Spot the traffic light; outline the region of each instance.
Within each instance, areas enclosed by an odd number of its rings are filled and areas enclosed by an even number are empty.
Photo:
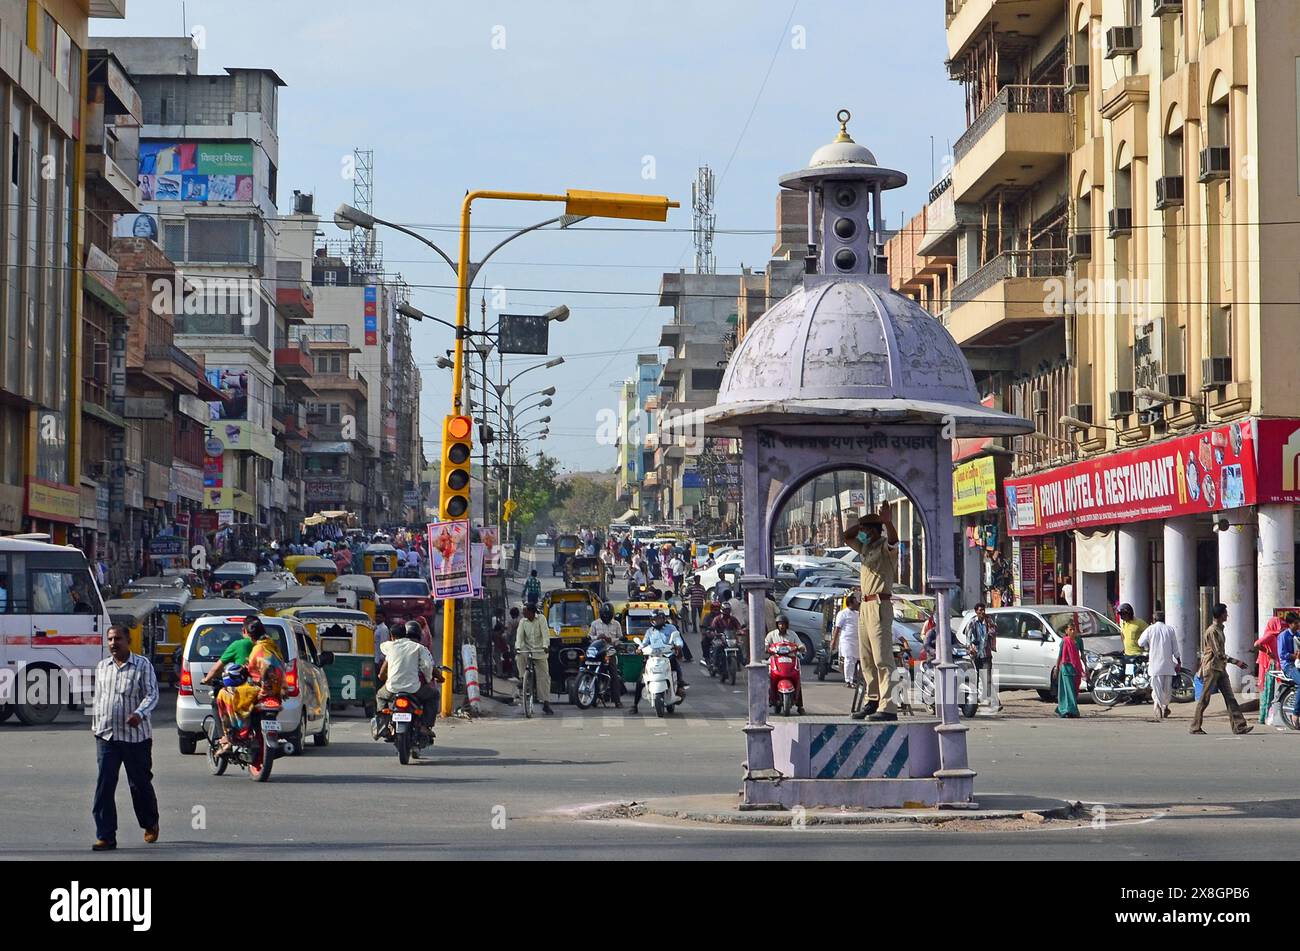
[[[472,453],[472,420],[469,416],[448,415],[444,420],[442,444],[443,448],[441,478],[440,515],[443,519],[462,519],[468,517],[470,506],[470,469]]]
[[[495,441],[495,435],[493,427],[482,421],[479,425],[479,433],[480,445],[488,445]]]

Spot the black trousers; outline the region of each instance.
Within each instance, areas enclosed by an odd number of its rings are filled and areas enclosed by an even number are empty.
[[[117,818],[115,795],[121,768],[125,766],[128,784],[136,817],[141,828],[146,830],[158,824],[159,818],[157,799],[152,784],[152,741],[129,742],[96,738],[98,771],[92,812],[95,823],[97,839],[108,842],[116,842]]]

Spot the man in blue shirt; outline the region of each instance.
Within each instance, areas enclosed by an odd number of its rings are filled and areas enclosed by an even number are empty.
[[[1278,639],[1278,653],[1284,674],[1300,687],[1300,670],[1297,666],[1296,648],[1300,640],[1300,614],[1290,611],[1285,618],[1287,625],[1283,630]],[[1300,690],[1297,690],[1294,711],[1296,715],[1300,715]]]
[[[670,663],[676,678],[678,700],[683,699],[686,687],[678,657],[684,646],[684,642],[676,628],[668,622],[665,613],[661,610],[656,610],[652,616],[651,626],[642,637],[641,650],[673,648]],[[643,694],[644,684],[643,679],[638,679],[633,704],[628,715],[638,714],[638,705]]]

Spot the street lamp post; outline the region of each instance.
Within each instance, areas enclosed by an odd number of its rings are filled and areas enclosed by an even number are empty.
[[[451,406],[452,415],[459,415],[462,409],[466,334],[468,319],[469,289],[477,270],[470,257],[470,223],[473,203],[477,200],[564,202],[566,215],[577,217],[602,217],[666,222],[668,209],[681,206],[666,197],[577,190],[569,189],[564,195],[497,190],[470,190],[462,200],[457,278],[457,301]],[[336,214],[336,223],[347,229],[357,226],[372,228],[377,224],[384,224],[415,237],[433,249],[450,265],[451,258],[432,242],[415,232],[343,205]],[[445,599],[444,604],[442,662],[447,668],[454,665],[456,609],[454,599]],[[441,710],[444,717],[451,714],[452,698],[450,689],[442,693]],[[518,235],[513,235],[497,245],[477,266],[482,266],[489,256]],[[440,487],[440,518],[446,499],[446,486]],[[539,225],[519,233],[526,233]]]

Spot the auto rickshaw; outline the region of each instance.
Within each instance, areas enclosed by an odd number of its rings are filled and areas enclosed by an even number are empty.
[[[379,543],[367,545],[363,552],[362,561],[362,572],[373,580],[395,576],[398,566],[397,551],[391,544]]]
[[[338,573],[336,565],[333,560],[324,557],[306,559],[296,564],[293,572],[300,585],[317,585],[324,586],[333,582],[336,578]]]
[[[119,599],[129,599],[139,596],[149,597],[160,590],[164,591],[180,589],[185,590],[185,580],[178,577],[158,576],[148,576],[133,580],[123,585],[119,594]]]
[[[305,598],[312,597],[316,594],[323,591],[323,587],[319,586],[292,585],[282,590],[266,595],[262,601],[260,614],[276,616],[281,612],[296,605]]]
[[[338,589],[333,585],[322,588],[314,586],[309,586],[310,592],[299,599],[294,607],[327,607],[348,610],[359,610],[358,601],[355,591],[350,589]]]
[[[203,579],[194,569],[186,567],[182,568],[164,569],[163,576],[167,578],[181,578],[189,590],[192,597],[201,598],[206,596],[207,590]]]
[[[549,658],[552,690],[556,694],[568,694],[571,680],[575,677],[583,660],[589,630],[599,611],[599,602],[590,590],[565,588],[549,592],[542,599],[542,612],[551,630],[550,654]]]
[[[671,623],[681,631],[677,613],[667,601],[630,601],[616,606],[616,616],[627,639],[638,645],[651,624],[654,612],[658,610],[664,611]],[[644,656],[636,651],[618,653],[620,673],[625,683],[634,686],[640,678],[644,664]]]
[[[575,534],[561,534],[555,539],[552,576],[561,574],[567,561],[575,555],[581,545],[579,537]]]
[[[565,584],[569,588],[581,588],[589,590],[603,601],[605,594],[606,567],[599,558],[584,556],[573,556],[564,567]]]
[[[231,596],[250,584],[255,580],[257,572],[256,566],[253,562],[239,561],[229,561],[214,569],[211,575],[211,584],[213,592],[223,596]]]
[[[356,609],[365,612],[374,624],[378,608],[378,602],[374,580],[363,574],[341,574],[335,580],[335,586],[339,591],[348,590],[353,591],[356,596]]]
[[[184,619],[189,604],[207,600],[206,598],[192,598],[187,588],[155,589],[146,596],[156,605],[165,622],[164,637],[155,643],[155,665],[160,677],[179,678],[179,668],[175,656],[182,648],[189,629],[189,622]]]
[[[202,617],[215,616],[245,617],[260,614],[255,607],[245,602],[230,598],[209,597],[202,599],[192,599],[181,613],[181,619],[187,634],[194,621]]]
[[[162,642],[166,635],[166,620],[158,609],[158,605],[148,597],[139,596],[131,599],[118,598],[105,601],[104,608],[112,624],[125,626],[129,633],[131,652],[150,659],[157,669],[160,659],[156,652],[156,646]]]
[[[374,717],[377,667],[375,659],[374,623],[364,612],[326,605],[300,605],[283,610],[281,615],[301,621],[315,640],[319,650],[334,652],[334,662],[326,668],[331,703],[362,706],[366,717]]]
[[[303,561],[320,557],[315,554],[296,554],[283,557],[283,566],[285,570],[291,573],[295,573],[297,565]]]
[[[249,585],[239,592],[241,599],[257,607],[261,607],[267,597],[284,590],[291,585],[282,577],[262,573]]]

